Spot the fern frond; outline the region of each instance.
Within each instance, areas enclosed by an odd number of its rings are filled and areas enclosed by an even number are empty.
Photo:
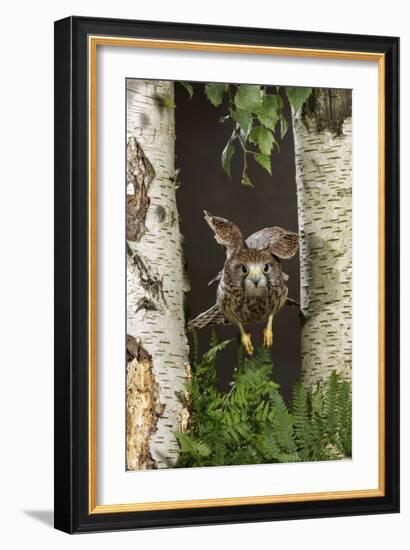
[[[279,390],[279,386],[272,379],[273,366],[268,351],[259,348],[251,358],[245,358],[238,353],[238,366],[234,372],[232,386],[228,393],[222,393],[217,389],[216,366],[216,357],[232,340],[218,342],[215,331],[211,335],[210,349],[193,365],[192,379],[186,386],[190,399],[191,416],[189,433],[176,432],[176,438],[181,451],[177,466],[181,467],[290,462],[312,460],[332,460],[351,455],[351,387],[349,383],[341,381],[336,373],[332,374],[327,383],[321,385],[314,391],[307,390],[300,382],[296,383],[293,390],[292,408],[288,408]]]
[[[329,440],[332,444],[336,444],[337,420],[338,393],[339,387],[337,374],[333,370],[327,383],[327,389],[325,395],[325,405],[326,427],[327,432]]]
[[[213,361],[214,362],[219,351],[223,350],[226,347],[234,340],[230,339],[218,343],[218,342],[213,344],[211,348],[203,355],[201,362],[206,362],[210,366],[212,366]]]
[[[277,432],[277,439],[282,449],[287,453],[292,454],[296,452],[296,446],[292,420],[284,401],[278,390],[273,390],[271,393],[271,400],[275,413],[272,423]]]
[[[180,444],[182,453],[186,453],[191,456],[197,458],[201,458],[209,456],[211,452],[209,448],[204,442],[197,440],[193,438],[187,434],[182,432],[175,432],[177,439]]]
[[[190,347],[191,353],[191,364],[195,365],[198,363],[199,359],[199,346],[198,333],[196,329],[192,329],[191,333],[192,337],[192,342]]]
[[[346,381],[342,381],[339,386],[338,399],[338,414],[337,418],[339,441],[338,449],[345,457],[351,457],[352,451],[352,404],[351,387]]]
[[[275,432],[271,426],[266,426],[261,435],[255,439],[255,444],[258,450],[267,462],[279,462],[279,458],[281,454],[281,450]]]
[[[301,456],[303,460],[308,460],[311,456],[311,450],[313,442],[312,430],[309,405],[307,392],[300,381],[298,381],[294,384],[293,395],[293,405],[292,410],[294,421],[294,430],[296,443],[298,448],[301,449]]]

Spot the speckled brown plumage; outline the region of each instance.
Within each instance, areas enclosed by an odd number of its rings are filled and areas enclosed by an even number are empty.
[[[278,227],[265,228],[253,234],[245,241],[239,228],[231,221],[211,215],[205,211],[205,219],[215,233],[215,239],[226,248],[227,257],[223,269],[211,282],[219,280],[217,292],[216,305],[198,316],[189,323],[189,328],[201,328],[206,325],[227,322],[238,325],[241,332],[242,342],[248,353],[252,353],[253,349],[249,334],[244,331],[242,324],[268,321],[264,333],[264,345],[269,348],[272,344],[272,320],[286,302],[288,291],[286,283],[288,276],[282,272],[281,264],[279,258],[289,259],[297,252],[299,244],[298,235]]]
[[[232,323],[240,323],[261,322],[266,321],[271,314],[276,314],[286,299],[288,291],[281,270],[280,262],[265,250],[253,250],[243,247],[233,252],[226,261],[217,291],[217,304],[224,317]]]

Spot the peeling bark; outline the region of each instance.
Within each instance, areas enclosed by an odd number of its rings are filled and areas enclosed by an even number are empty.
[[[138,362],[135,358],[128,364],[127,389],[128,401],[136,411],[150,402],[151,413],[144,416],[127,416],[127,469],[172,467],[178,458],[179,448],[173,432],[184,427],[188,421],[189,411],[181,399],[188,374],[188,345],[185,330],[183,282],[183,267],[182,238],[180,233],[175,191],[176,177],[174,163],[175,130],[173,100],[174,89],[172,82],[127,80],[127,128],[128,136],[127,157],[127,206],[128,210],[127,231],[128,244],[127,265],[127,331],[146,352],[150,359]],[[155,423],[152,414],[153,402],[163,405],[162,414],[155,413]],[[137,418],[143,418],[146,423],[144,429],[134,423]],[[153,395],[149,397],[140,387],[151,388]],[[139,456],[139,445],[143,445],[143,460]],[[147,440],[141,438],[142,431]]]
[[[190,429],[191,425],[191,401],[189,393],[185,386],[182,393],[179,397],[182,403],[182,407],[179,418],[180,427],[180,431],[186,432]],[[189,383],[192,379],[192,373],[190,364],[188,362],[184,363],[186,381]]]
[[[302,376],[306,385],[310,386],[327,379],[332,371],[336,370],[345,379],[351,379],[352,336],[351,332],[352,312],[352,145],[351,92],[347,90],[315,90],[308,103],[300,113],[292,113],[294,135],[300,242],[301,294],[301,307],[305,320],[302,327]]]
[[[151,455],[149,444],[151,434],[156,431],[158,419],[164,412],[164,405],[159,402],[159,389],[153,373],[152,358],[136,339],[128,335],[127,340],[127,465],[129,470],[156,469],[156,464]]]

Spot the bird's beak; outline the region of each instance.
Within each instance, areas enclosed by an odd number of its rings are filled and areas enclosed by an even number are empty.
[[[261,279],[261,277],[252,277],[250,278],[251,280],[254,284],[255,288],[257,287]]]
[[[257,287],[262,278],[262,269],[258,266],[250,266],[248,277],[254,284],[256,288]]]

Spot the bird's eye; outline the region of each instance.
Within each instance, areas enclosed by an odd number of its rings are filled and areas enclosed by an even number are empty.
[[[267,273],[269,270],[270,266],[269,264],[265,264],[264,268],[264,272]]]
[[[242,272],[245,274],[247,274],[248,271],[246,266],[244,265],[242,265]]]

